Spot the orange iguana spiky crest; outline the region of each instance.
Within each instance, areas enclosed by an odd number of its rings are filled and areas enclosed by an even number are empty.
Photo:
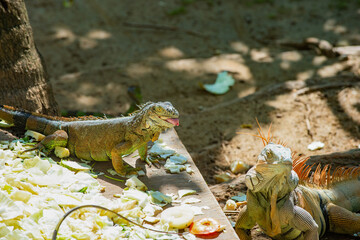
[[[317,165],[315,171],[312,171],[312,168],[316,165],[314,164],[310,165],[306,165],[306,161],[310,158],[304,158],[298,157],[293,160],[293,169],[298,175],[299,179],[302,184],[312,185],[314,187],[329,188],[333,185],[337,183],[345,181],[354,179],[360,176],[360,167],[337,167],[333,170],[331,170],[331,165],[326,164],[323,168],[320,163]]]
[[[0,105],[2,108],[13,111],[18,111],[30,114],[33,116],[45,118],[49,120],[60,121],[68,122],[75,121],[97,120],[101,120],[106,118],[97,117],[91,115],[87,116],[71,117],[67,117],[51,116],[39,113],[30,112],[26,110],[18,108],[15,108],[11,106],[5,105]]]

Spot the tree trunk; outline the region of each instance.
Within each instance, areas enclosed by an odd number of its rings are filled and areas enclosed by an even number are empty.
[[[42,60],[34,44],[32,29],[30,25],[24,0],[0,0],[0,105],[9,105],[31,111],[52,115],[58,115],[59,111],[58,106],[53,95],[52,89],[48,80],[48,76]]]

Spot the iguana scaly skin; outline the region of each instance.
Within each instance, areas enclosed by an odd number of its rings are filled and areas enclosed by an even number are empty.
[[[295,158],[290,149],[280,144],[274,144],[267,139],[265,147],[258,157],[256,165],[247,172],[245,180],[247,188],[247,203],[240,211],[235,227],[237,233],[241,240],[251,239],[250,230],[256,224],[269,236],[275,239],[300,239],[311,240],[318,239],[327,231],[345,234],[352,234],[360,232],[360,215],[356,214],[360,209],[360,188],[359,167],[334,169],[332,175],[327,165],[322,171],[320,167],[310,176],[312,166],[305,165],[306,159]]]
[[[40,142],[39,146],[51,150],[58,146],[65,146],[69,149],[71,154],[81,159],[100,161],[106,161],[111,159],[114,169],[119,173],[124,175],[131,170],[124,166],[122,157],[135,151],[138,150],[141,159],[146,161],[147,155],[147,142],[156,140],[161,132],[167,129],[179,125],[179,113],[170,102],[160,102],[156,103],[148,102],[137,111],[130,116],[108,119],[76,118],[63,118],[53,117],[21,111],[5,106],[0,106],[0,118],[10,124],[13,124],[18,127],[39,132],[46,135],[45,139]]]

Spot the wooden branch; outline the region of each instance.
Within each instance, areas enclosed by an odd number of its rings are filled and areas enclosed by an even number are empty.
[[[324,55],[328,57],[336,57],[340,55],[339,53],[335,51],[333,45],[327,41],[325,40],[312,37],[303,40],[303,42],[299,42],[283,41],[279,42],[280,45],[287,47],[291,47],[300,50],[315,50],[316,53],[320,55]]]
[[[306,164],[309,165],[321,163],[323,167],[325,164],[329,164],[335,167],[338,166],[359,166],[360,164],[360,149],[354,149],[349,151],[341,152],[337,152],[329,154],[321,155],[315,155],[310,157]]]
[[[349,55],[353,55],[360,56],[360,46],[358,45],[353,46],[333,47],[328,41],[315,38],[306,38],[308,39],[304,39],[302,42],[284,41],[279,41],[278,44],[285,47],[289,47],[294,48],[298,50],[314,50],[319,54],[326,55],[324,56],[331,57],[335,57],[343,55],[347,56]]]
[[[311,128],[310,119],[311,109],[309,105],[310,104],[308,104],[304,102],[303,103],[306,109],[305,119],[307,130],[308,135],[310,136],[311,140],[313,140],[313,134]]]
[[[296,96],[297,96],[309,93],[316,91],[327,89],[338,88],[345,87],[349,87],[360,86],[360,82],[348,82],[341,81],[337,82],[334,82],[317,85],[306,87],[303,88],[298,90],[293,94]]]
[[[127,27],[137,28],[144,29],[148,29],[164,31],[179,31],[184,32],[190,35],[203,38],[207,38],[209,37],[205,35],[197,32],[195,31],[184,29],[177,27],[160,25],[150,24],[132,23],[130,22],[123,22],[123,25]]]

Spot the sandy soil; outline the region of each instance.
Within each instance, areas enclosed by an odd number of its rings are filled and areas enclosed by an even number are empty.
[[[92,111],[121,116],[128,109],[132,101],[127,93],[128,87],[136,85],[140,87],[144,101],[171,101],[181,114],[181,124],[176,130],[220,203],[224,203],[230,197],[246,191],[242,180],[243,174],[233,175],[233,182],[218,185],[212,176],[229,171],[231,161],[240,160],[252,165],[262,147],[261,141],[248,135],[238,135],[238,131],[256,134],[256,117],[265,130],[272,122],[273,136],[283,140],[294,150],[305,155],[321,154],[358,148],[360,141],[360,87],[324,87],[325,84],[350,82],[350,86],[357,82],[354,76],[359,76],[359,56],[332,57],[320,51],[287,46],[282,43],[300,43],[309,36],[323,39],[336,46],[360,45],[360,34],[358,26],[360,18],[360,1],[305,1],[247,0],[243,1],[193,0],[144,1],[116,0],[100,1],[92,0],[56,1],[35,0],[26,2],[37,46],[45,60],[57,100],[62,110]],[[228,71],[237,81],[229,92],[219,97],[200,89],[199,83],[213,83],[220,71]],[[295,80],[304,86],[322,86],[318,90],[297,94],[295,90],[286,89],[287,83]],[[324,142],[326,147],[315,152],[307,151],[307,145],[315,140]],[[268,239],[255,229],[256,239]],[[327,239],[340,239],[331,234]],[[241,127],[252,124],[252,129]]]

